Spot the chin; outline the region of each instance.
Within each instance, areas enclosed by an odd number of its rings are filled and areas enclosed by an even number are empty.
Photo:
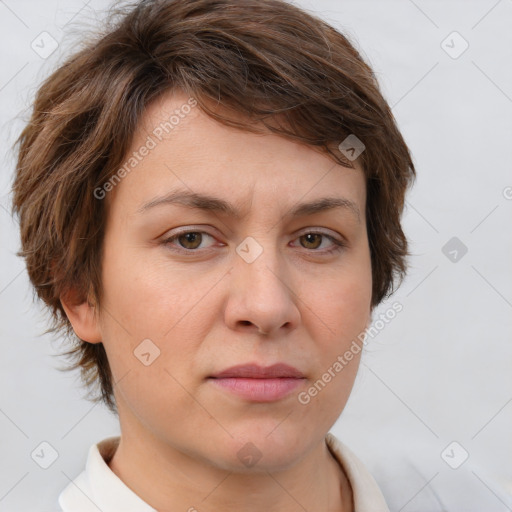
[[[279,423],[273,422],[271,428],[265,421],[265,428],[253,426],[253,428],[241,428],[238,435],[233,431],[234,438],[229,440],[225,450],[219,455],[223,460],[224,469],[236,472],[250,472],[250,473],[279,471],[288,469],[297,463],[305,454],[309,448],[307,440],[311,438],[304,435],[304,431],[299,425],[295,425],[291,428],[285,428],[282,424],[276,427]],[[233,453],[233,457],[225,458],[228,453]]]

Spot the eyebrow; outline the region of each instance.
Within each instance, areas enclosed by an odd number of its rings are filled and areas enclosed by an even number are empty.
[[[143,213],[158,206],[178,204],[187,207],[224,214],[232,217],[238,220],[245,216],[233,205],[223,199],[215,197],[210,195],[181,190],[174,190],[164,196],[156,197],[143,205],[136,212]],[[296,205],[285,217],[298,217],[311,215],[335,209],[343,209],[351,213],[356,219],[359,224],[361,222],[359,209],[355,203],[347,198],[339,197],[325,197]]]

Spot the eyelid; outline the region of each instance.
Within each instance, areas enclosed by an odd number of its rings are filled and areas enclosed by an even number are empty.
[[[335,231],[325,228],[308,227],[303,229],[298,232],[295,236],[298,237],[302,236],[304,234],[309,234],[311,233],[316,234],[320,234],[333,237],[335,239],[337,235],[343,239],[345,238],[339,233]]]

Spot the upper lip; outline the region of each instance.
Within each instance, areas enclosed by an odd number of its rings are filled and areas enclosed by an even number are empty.
[[[282,363],[278,363],[267,367],[256,365],[258,364],[247,364],[234,366],[224,370],[211,376],[213,378],[258,378],[262,379],[277,378],[303,378],[304,376],[299,370],[289,365]]]

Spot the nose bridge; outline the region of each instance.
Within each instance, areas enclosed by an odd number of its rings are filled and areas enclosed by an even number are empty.
[[[280,257],[278,243],[274,241],[272,234],[267,233],[265,236],[248,236],[237,246],[236,250],[238,257],[235,267],[240,278],[244,281],[245,289],[252,292],[252,296],[262,293],[267,294],[271,293],[275,296],[285,293],[282,288],[287,289],[283,283],[285,270],[283,263],[283,258]]]
[[[278,243],[272,233],[268,233],[260,235],[248,236],[237,246],[235,264],[231,273],[232,283],[230,294],[230,304],[228,314],[230,323],[242,323],[246,325],[248,321],[264,332],[268,333],[286,324],[295,325],[298,320],[298,311],[294,300],[294,296],[289,283],[289,274],[284,263],[285,259],[281,257]]]

